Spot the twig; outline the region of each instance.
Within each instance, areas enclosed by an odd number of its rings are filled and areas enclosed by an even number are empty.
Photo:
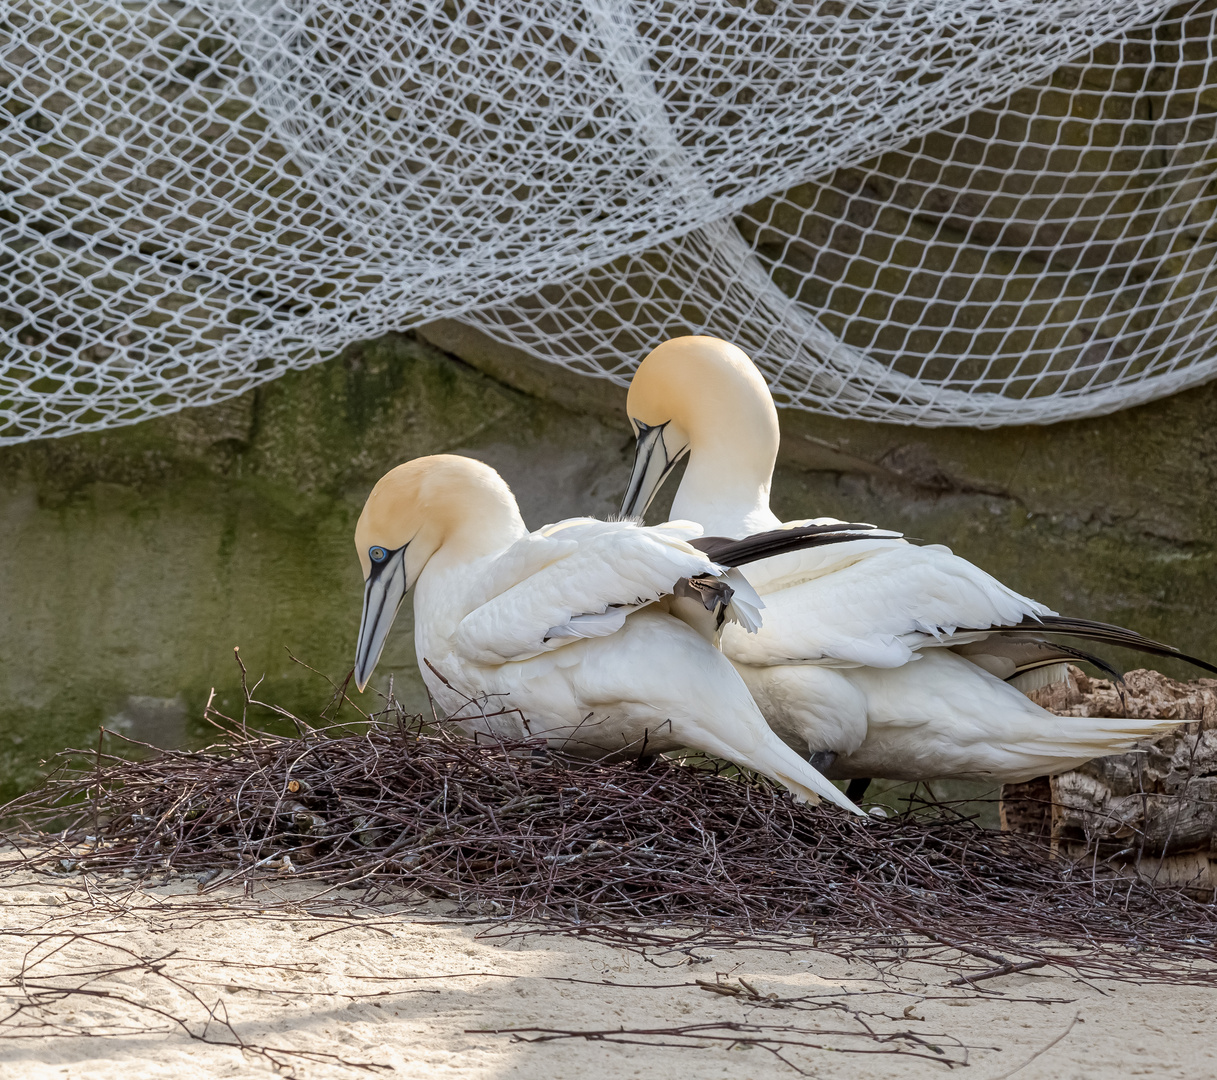
[[[1005,1080],[1019,1072],[1056,1046],[1068,1036],[1078,1021],[1081,1013],[1076,1013],[1068,1025],[1061,1033],[1019,1065],[1008,1071],[991,1078],[989,1080]]]
[[[1014,973],[1046,967],[1046,961],[1029,961],[1024,963],[1014,964],[1008,962],[974,975],[962,975],[948,982],[946,986],[968,985]]]
[[[86,878],[103,902],[127,904],[138,883],[189,874],[199,886],[198,909],[218,913],[230,892],[281,876],[315,885],[314,902],[333,903],[338,889],[363,908],[440,899],[458,917],[480,921],[496,937],[570,932],[694,965],[689,949],[731,943],[766,949],[801,934],[806,948],[940,965],[958,987],[1044,966],[1063,968],[1078,978],[1217,984],[1212,945],[1217,938],[1217,910],[1178,891],[1117,877],[1078,880],[1037,838],[989,832],[945,804],[883,820],[858,821],[830,810],[799,806],[771,783],[695,758],[588,762],[538,750],[540,742],[458,738],[446,722],[433,727],[391,698],[363,724],[314,725],[254,698],[248,687],[239,726],[208,751],[151,753],[137,761],[95,750],[65,752],[44,787],[0,808],[12,847],[0,851],[0,887],[4,872]],[[258,715],[292,718],[297,734],[289,737],[256,730]],[[986,961],[986,971],[960,972],[960,953]],[[119,874],[129,898],[107,896]]]

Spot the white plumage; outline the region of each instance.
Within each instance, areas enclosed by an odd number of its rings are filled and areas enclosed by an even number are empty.
[[[976,632],[1055,614],[940,546],[916,546],[890,535],[780,555],[748,566],[746,574],[765,604],[764,626],[753,636],[726,626],[721,642],[773,729],[832,778],[883,777],[908,780],[950,777],[1016,781],[1077,766],[1097,755],[1113,752],[1169,721],[1057,718],[1004,681],[1037,646]],[[640,515],[678,460],[687,453],[690,459],[672,506],[672,516],[699,521],[707,534],[735,537],[804,523],[781,523],[768,507],[770,484],[778,447],[777,416],[769,390],[747,356],[730,344],[705,336],[666,341],[644,360],[631,385],[627,407],[639,441],[623,513]],[[1055,663],[1020,676],[1024,683],[1046,682],[1064,671]]]
[[[366,582],[355,679],[362,689],[375,666],[401,597],[414,585],[415,641],[420,670],[437,704],[468,731],[510,738],[542,738],[565,751],[594,756],[652,753],[689,747],[750,767],[786,785],[802,799],[823,796],[856,812],[857,808],[769,729],[740,677],[717,649],[689,626],[660,607],[680,579],[726,572],[685,541],[700,530],[687,522],[646,529],[634,523],[573,519],[528,534],[510,490],[492,468],[468,459],[446,455],[412,461],[384,476],[368,499],[355,534]]]
[[[778,659],[840,667],[865,666],[896,669],[908,663],[919,649],[951,642],[958,627],[986,627],[1020,622],[1027,615],[1053,614],[1049,609],[1014,592],[941,545],[916,547],[900,539],[865,539],[839,545],[794,552],[751,564],[745,573],[766,605],[765,626],[748,640],[727,630],[724,639],[733,659],[753,665],[767,665]]]
[[[673,523],[644,529],[629,523],[582,518],[566,520],[521,537],[474,572],[461,571],[442,576],[447,588],[435,599],[435,609],[427,623],[445,619],[447,610],[466,612],[452,631],[452,645],[462,659],[487,666],[526,660],[558,648],[573,640],[609,636],[620,630],[631,613],[670,594],[678,578],[723,572],[684,541],[699,534],[699,528],[691,523]],[[429,586],[424,593],[430,598],[435,590]]]

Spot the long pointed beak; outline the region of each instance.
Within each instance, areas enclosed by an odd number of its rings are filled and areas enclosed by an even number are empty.
[[[636,421],[638,429],[633,468],[621,508],[621,516],[627,518],[642,518],[662,484],[683,455],[683,450],[670,459],[664,440],[664,431],[668,424],[649,426]]]
[[[381,564],[374,564],[365,585],[363,608],[356,653],[355,679],[358,690],[363,691],[380,657],[389,633],[408,589],[405,566],[405,546],[389,553]]]

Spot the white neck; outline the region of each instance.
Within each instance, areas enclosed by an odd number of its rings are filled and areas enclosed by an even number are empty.
[[[421,611],[445,611],[454,618],[452,627],[471,610],[487,598],[484,594],[489,581],[483,567],[488,566],[513,544],[529,534],[513,498],[482,499],[476,509],[460,516],[418,573],[415,589],[415,605],[416,619]],[[438,605],[431,602],[437,596],[443,599]]]
[[[529,534],[527,528],[513,505],[509,514],[505,508],[496,515],[491,511],[499,508],[490,508],[472,520],[463,522],[432,555],[420,577],[430,572],[432,576],[454,572],[460,575],[465,573],[468,566],[498,557],[514,543]]]
[[[421,667],[424,650],[447,649],[442,643],[448,641],[464,617],[491,598],[502,587],[494,573],[495,563],[512,544],[527,535],[527,528],[521,523],[509,533],[500,530],[475,553],[463,551],[455,545],[444,545],[433,555],[419,575],[414,587],[415,636]]]
[[[720,439],[707,446],[692,445],[690,449],[689,462],[672,505],[670,517],[674,520],[686,519],[699,523],[706,534],[739,538],[778,527],[782,524],[769,508],[773,460],[760,461],[744,447],[725,445],[732,440]]]

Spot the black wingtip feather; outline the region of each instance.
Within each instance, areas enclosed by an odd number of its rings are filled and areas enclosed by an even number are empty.
[[[1075,647],[1058,643],[1052,643],[1050,647],[1059,654],[1057,658],[1046,660],[1034,666],[1041,667],[1053,663],[1064,661],[1084,662],[1092,665],[1109,677],[1115,682],[1122,683],[1124,678],[1120,672],[1098,656]]]
[[[1028,617],[1015,626],[989,628],[1000,633],[1051,633],[1107,643],[1145,653],[1169,658],[1181,661],[1217,675],[1217,666],[1167,645],[1120,626],[1094,621],[1061,616],[1046,615],[1038,617]]]
[[[773,530],[755,534],[738,540],[726,537],[704,536],[688,541],[719,565],[734,567],[792,551],[868,538],[881,539],[899,538],[899,534],[867,524],[834,523]]]

